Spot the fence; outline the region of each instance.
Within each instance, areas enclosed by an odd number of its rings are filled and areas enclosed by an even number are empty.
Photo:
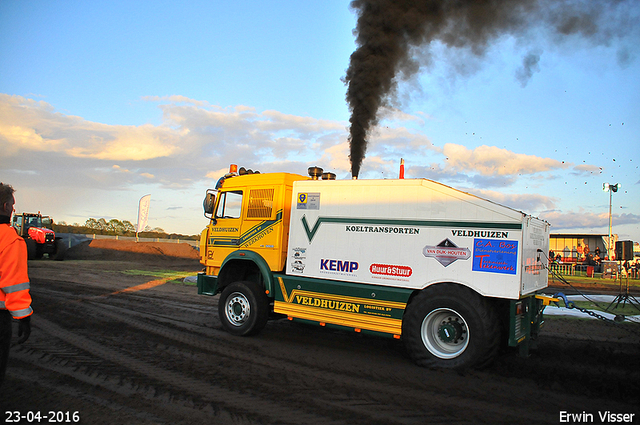
[[[67,246],[69,248],[85,241],[97,239],[107,239],[129,241],[136,241],[135,237],[118,236],[108,235],[86,234],[60,233],[56,235],[61,237]],[[149,242],[172,243],[186,243],[197,248],[199,247],[199,240],[181,239],[149,238],[138,238],[138,242]]]
[[[574,264],[559,264],[555,263],[557,264],[551,264],[550,268],[554,271],[561,275],[570,275],[572,276],[576,274],[576,265]]]

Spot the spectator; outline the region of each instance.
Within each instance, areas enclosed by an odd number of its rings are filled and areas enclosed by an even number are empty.
[[[31,331],[30,321],[32,312],[31,304],[30,287],[27,268],[27,249],[24,239],[18,235],[10,223],[14,208],[15,199],[13,195],[14,189],[9,185],[0,183],[0,387],[6,370],[11,343],[12,331],[12,320],[16,319],[19,323],[17,344],[24,343],[28,338]]]

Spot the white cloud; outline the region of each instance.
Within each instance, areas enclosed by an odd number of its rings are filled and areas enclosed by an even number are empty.
[[[383,122],[389,121],[390,122],[411,122],[415,123],[419,125],[424,125],[426,119],[431,119],[431,117],[425,113],[419,112],[418,113],[419,116],[407,113],[397,108],[389,106],[385,106],[380,108],[378,115],[381,117],[380,121]]]
[[[285,171],[305,175],[307,167],[317,165],[341,178],[350,178],[349,150],[347,123],[286,114],[271,110],[261,112],[249,106],[222,107],[180,96],[150,97],[145,100],[157,102],[163,118],[161,125],[122,126],[91,122],[82,118],[57,112],[50,104],[21,97],[0,94],[0,167],[2,179],[14,183],[21,193],[21,203],[36,207],[44,199],[50,206],[59,203],[58,212],[70,209],[75,213],[131,219],[111,211],[116,190],[118,200],[125,195],[131,197],[129,204],[134,205],[142,192],[166,193],[164,200],[155,200],[167,208],[200,205],[199,199],[184,200],[184,192],[197,199],[227,171],[230,163],[265,172]],[[452,143],[436,147],[423,132],[400,126],[379,126],[371,136],[361,178],[397,178],[400,157],[406,159],[406,177],[430,178],[454,186],[507,206],[540,216],[551,223],[554,231],[565,229],[600,228],[608,223],[600,213],[562,211],[560,198],[526,192],[532,183],[543,184],[557,173],[585,176],[601,174],[600,167],[585,164],[575,165],[537,156],[517,153],[491,146],[480,146],[474,149]],[[640,217],[633,214],[621,214],[615,218],[618,225],[638,225]],[[520,193],[507,193],[504,188],[510,185],[515,191],[521,181]],[[397,116],[396,120],[412,118]]]
[[[198,106],[206,107],[211,105],[209,102],[196,100],[180,95],[173,95],[169,96],[143,96],[142,100],[153,102],[165,102],[167,101],[173,103],[183,103]]]
[[[552,224],[556,230],[570,229],[608,229],[609,219],[608,212],[598,213],[594,213],[581,210],[565,212],[554,210],[541,214],[541,216]],[[612,219],[614,226],[631,225],[635,225],[640,224],[640,215],[629,213],[612,214]]]
[[[87,121],[79,117],[70,116],[55,112],[52,106],[42,101],[38,102],[19,96],[0,95],[0,138],[5,156],[15,156],[20,158],[23,151],[50,152],[57,152],[67,156],[111,160],[145,160],[173,154],[178,148],[178,133],[170,128],[147,125],[141,126],[113,126]]]
[[[61,143],[61,141],[55,140],[49,140],[46,144],[41,135],[37,134],[34,129],[16,125],[10,125],[3,121],[0,125],[0,134],[5,138],[8,143],[8,148],[10,152],[14,152],[22,148],[30,150],[55,150]],[[5,111],[0,111],[1,113]]]
[[[318,159],[318,164],[322,164],[326,172],[343,173],[350,171],[350,164],[348,156],[349,154],[349,143],[345,141],[325,149],[322,156]]]
[[[147,97],[148,101],[160,102],[159,108],[163,111],[163,125],[122,126],[101,124],[56,112],[51,105],[22,97],[0,94],[0,144],[3,154],[0,162],[3,169],[31,170],[38,161],[45,161],[46,155],[54,155],[66,182],[70,185],[77,183],[79,173],[105,184],[109,181],[117,186],[132,183],[138,177],[150,178],[154,177],[168,185],[192,184],[193,180],[204,179],[211,175],[211,169],[226,169],[230,162],[256,169],[272,169],[271,164],[313,163],[346,139],[346,125],[342,123],[284,114],[276,111],[257,112],[254,108],[243,106],[224,108],[181,96]],[[120,173],[115,174],[102,171],[112,166],[117,160]],[[123,170],[131,170],[131,175],[125,178]],[[32,159],[27,160],[29,151]]]
[[[403,151],[406,156],[406,152],[410,152],[414,155],[419,155],[431,151],[441,153],[441,148],[434,146],[431,141],[426,135],[412,131],[404,127],[390,127],[384,126],[376,128],[371,136],[368,151],[375,151],[383,149],[389,152],[396,152],[400,156]]]
[[[568,168],[569,164],[549,158],[543,158],[536,156],[516,153],[511,151],[493,146],[489,146],[483,145],[471,150],[461,145],[446,143],[443,149],[443,154],[446,155],[448,167],[458,171],[462,171],[467,170],[477,172],[486,176],[492,176],[497,175],[501,176],[525,174],[533,174],[558,169],[563,169]]]
[[[226,167],[217,170],[208,172],[205,177],[209,179],[216,180],[228,173],[230,168]]]
[[[469,192],[476,195],[493,201],[506,206],[529,213],[543,211],[548,211],[554,209],[558,201],[556,197],[551,197],[538,194],[517,194],[501,192],[501,191],[477,189],[470,189]]]
[[[349,172],[347,132],[347,123],[291,115],[272,110],[260,112],[248,106],[222,107],[182,96],[146,97],[147,101],[157,102],[163,114],[162,125],[116,126],[97,123],[56,112],[50,104],[17,96],[0,95],[0,141],[7,156],[13,156],[19,164],[24,156],[17,153],[24,151],[55,152],[65,164],[75,157],[74,167],[86,168],[87,174],[104,165],[100,161],[117,161],[121,166],[134,171],[129,179],[144,177],[146,181],[152,176],[168,185],[192,184],[194,180],[210,178],[212,170],[226,169],[230,162],[266,171],[301,171],[292,169],[276,170],[276,166],[297,167],[299,163],[319,165],[338,174]],[[448,143],[443,147],[434,146],[428,137],[420,132],[401,127],[380,126],[371,136],[364,170],[374,177],[394,175],[400,158],[409,156],[414,163],[427,162],[427,158],[438,158],[431,166],[406,165],[414,175],[471,184],[475,187],[488,187],[512,184],[520,175],[529,175],[567,168],[571,165],[552,159],[516,153],[493,146],[480,146],[472,150],[460,145]],[[574,172],[591,173],[598,171],[597,167],[584,164],[574,167]],[[391,109],[395,119],[410,120],[415,119]],[[20,169],[30,169],[26,163]]]
[[[576,166],[573,168],[573,174],[576,175],[584,175],[588,176],[593,175],[597,175],[602,174],[604,168],[593,165],[585,164],[581,164]]]
[[[159,157],[167,157],[173,155],[178,149],[179,139],[173,130],[166,128],[147,125],[139,127],[117,127],[107,130],[107,139],[95,138],[85,138],[83,143],[78,139],[74,146],[64,150],[67,154],[74,157],[124,161],[128,160],[135,161],[147,160]]]

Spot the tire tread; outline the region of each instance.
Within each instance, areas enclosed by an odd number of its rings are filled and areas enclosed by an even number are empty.
[[[418,365],[433,368],[443,368],[462,369],[487,367],[496,356],[499,348],[500,330],[497,313],[489,301],[467,287],[446,283],[432,286],[419,293],[411,302],[407,308],[403,321],[403,339],[409,355]],[[471,339],[467,348],[461,355],[453,359],[444,360],[435,356],[428,351],[422,341],[420,330],[423,320],[428,312],[439,307],[450,307],[465,315],[470,311],[469,317],[465,317],[470,328],[470,335]]]

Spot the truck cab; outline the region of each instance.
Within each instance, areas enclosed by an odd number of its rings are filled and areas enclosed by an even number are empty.
[[[247,174],[227,177],[217,184],[218,189],[210,193],[209,200],[211,219],[209,224],[201,234],[200,247],[202,255],[201,260],[205,267],[207,275],[217,276],[225,260],[236,259],[240,260],[251,253],[258,255],[272,271],[280,271],[284,269],[287,252],[287,244],[293,182],[309,178],[287,173],[272,173],[270,174]]]

